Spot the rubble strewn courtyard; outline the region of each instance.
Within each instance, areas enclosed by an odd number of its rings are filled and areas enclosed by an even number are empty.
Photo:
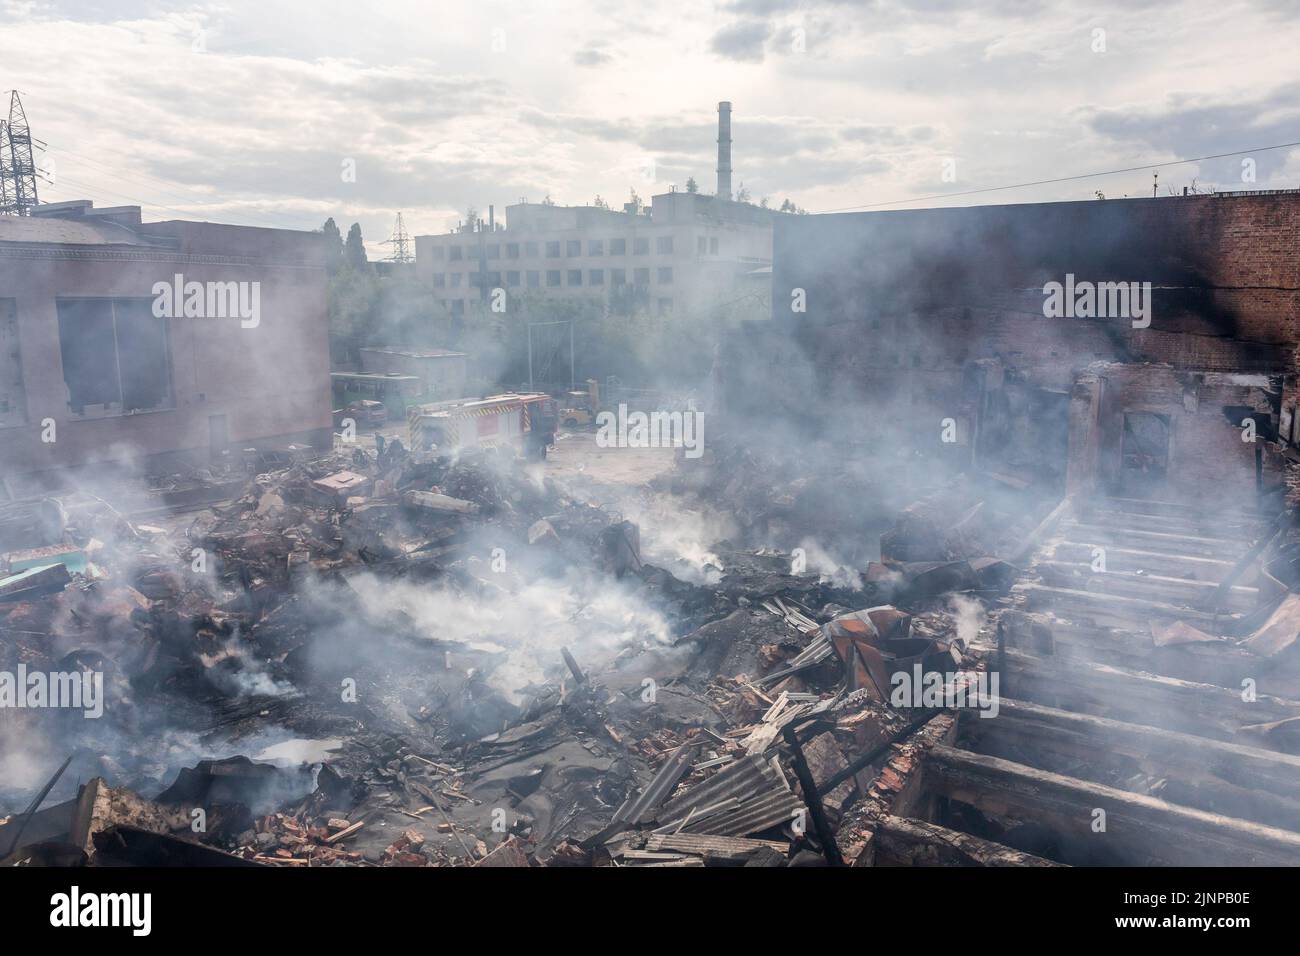
[[[587,435],[562,435],[564,478],[503,448],[424,456],[366,435],[330,454],[251,464],[242,483],[227,473],[190,476],[229,500],[138,518],[95,496],[45,499],[39,513],[14,505],[0,510],[8,557],[0,592],[1,671],[103,673],[98,719],[35,708],[5,710],[2,848],[8,863],[318,866],[574,866],[1077,865],[1205,862],[1226,850],[1242,863],[1286,862],[1300,845],[1293,793],[1300,774],[1287,637],[1259,604],[1262,570],[1218,590],[1219,576],[1261,540],[1283,560],[1266,519],[1241,513],[1213,523],[1130,501],[1076,512],[1061,504],[999,512],[996,479],[944,482],[897,515],[862,569],[756,544],[799,511],[798,494],[746,450],[719,441],[701,463],[666,450],[609,468]],[[1087,542],[1113,541],[1110,594],[1087,585]],[[1087,841],[1088,800],[1107,805],[1124,841]],[[1258,671],[1262,706],[1247,710],[1223,684]],[[898,674],[918,680],[900,697]]]

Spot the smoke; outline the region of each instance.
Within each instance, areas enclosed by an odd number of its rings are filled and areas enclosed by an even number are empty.
[[[726,564],[716,549],[720,542],[734,538],[738,529],[733,517],[703,502],[656,492],[650,492],[625,500],[621,504],[624,516],[637,523],[641,531],[641,557],[648,563],[663,567],[682,579],[699,585],[715,585],[721,580]]]
[[[819,574],[819,583],[827,583],[837,587],[860,591],[863,587],[861,575],[856,569],[821,546],[815,538],[807,537],[800,542],[799,546],[805,553],[807,569]]]
[[[407,614],[422,635],[431,640],[458,642],[478,650],[504,653],[504,659],[487,674],[487,683],[517,705],[523,701],[525,688],[542,682],[560,666],[562,648],[568,648],[588,671],[608,662],[624,650],[671,645],[673,636],[667,620],[629,585],[574,568],[558,579],[535,579],[477,594],[465,594],[449,584],[432,587],[362,575],[349,581],[361,601],[360,613],[372,619],[397,609]]]
[[[957,636],[968,649],[975,642],[987,620],[987,614],[982,602],[962,594],[957,593],[949,596],[948,607],[954,615]]]

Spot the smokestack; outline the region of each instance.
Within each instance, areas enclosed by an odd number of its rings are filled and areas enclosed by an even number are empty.
[[[731,157],[731,102],[723,101],[718,103],[718,140],[717,195],[728,199],[732,197],[731,176],[732,172]]]

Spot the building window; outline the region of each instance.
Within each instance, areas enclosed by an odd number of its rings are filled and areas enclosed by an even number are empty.
[[[62,299],[56,301],[64,382],[67,388],[69,409],[76,417],[91,418],[173,407],[170,373],[170,354],[166,320],[153,316],[153,299],[137,299]]]
[[[634,270],[634,283],[637,285],[649,285],[650,270],[647,268],[638,268]]]
[[[671,314],[673,309],[673,302],[672,298],[665,297],[658,299],[658,313],[661,315]]]
[[[709,253],[716,255],[719,251],[719,239],[716,237],[710,237],[709,242]]]
[[[626,255],[626,240],[622,238],[610,239],[609,248],[609,255]]]
[[[462,259],[462,247],[458,245],[453,245],[448,248],[449,255],[449,259],[454,261]]]
[[[547,270],[547,287],[559,287],[561,284],[561,279],[562,275],[561,270]]]
[[[622,285],[626,283],[626,270],[621,268],[614,269],[611,269],[611,284],[617,286]]]
[[[566,243],[566,257],[579,257],[581,254],[581,240],[568,240]]]
[[[528,258],[536,258],[538,254],[539,243],[535,241],[529,241],[525,243],[525,256]]]
[[[530,270],[526,272],[526,284],[528,288],[536,288],[540,287],[540,272],[535,270]]]
[[[593,286],[602,285],[604,284],[604,271],[600,269],[593,269],[588,271],[588,284]]]
[[[649,253],[649,242],[648,238],[634,238],[633,243],[633,255],[645,255]]]
[[[673,280],[673,271],[671,267],[662,267],[658,269],[657,280],[660,284],[671,284]]]
[[[462,299],[451,300],[451,312],[453,316],[463,316],[465,312],[465,301]]]
[[[26,402],[23,384],[15,299],[0,299],[0,427],[26,424]]]
[[[518,243],[507,243],[506,248],[506,254],[508,259],[518,259],[520,254],[520,248]]]
[[[673,236],[665,236],[656,238],[656,252],[659,254],[671,254],[673,251]]]
[[[500,243],[495,243],[486,245],[486,258],[491,259],[500,259]]]
[[[436,244],[432,246],[432,257],[435,259],[441,260],[445,258],[445,248]]]
[[[604,256],[604,241],[600,239],[593,239],[588,241],[587,248],[587,252],[588,256]]]
[[[462,278],[464,274],[459,272],[451,273],[451,288],[460,288],[462,283]]]
[[[446,284],[446,275],[442,273],[434,273],[434,288],[445,288]]]
[[[498,271],[495,271],[488,273],[488,280],[490,284],[490,287],[496,288],[501,286],[502,282],[502,274]]]
[[[546,256],[550,258],[558,258],[561,254],[561,245],[559,241],[546,241]]]
[[[582,271],[577,269],[568,270],[568,278],[567,283],[570,287],[582,285]]]
[[[507,271],[506,276],[506,284],[510,287],[518,287],[521,283],[521,275],[519,271]]]
[[[701,236],[697,238],[697,253],[702,255],[707,253],[708,247],[708,241],[707,237]]]

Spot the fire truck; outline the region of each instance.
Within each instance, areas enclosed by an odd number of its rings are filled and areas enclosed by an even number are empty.
[[[510,393],[475,399],[460,399],[408,407],[408,431],[412,451],[449,453],[474,447],[512,447],[527,457],[544,459],[549,448],[554,444],[558,411],[556,401],[545,393]]]

